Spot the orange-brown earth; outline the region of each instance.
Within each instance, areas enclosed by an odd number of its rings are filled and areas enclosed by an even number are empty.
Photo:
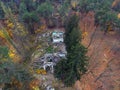
[[[87,47],[89,44],[88,50],[89,61],[88,70],[86,74],[81,77],[81,80],[76,82],[75,85],[76,90],[120,90],[120,55],[120,32],[118,33],[114,32],[116,31],[110,32],[105,35],[104,34],[100,29],[100,28],[94,26],[94,14],[92,11],[85,16],[81,18],[80,26],[82,31],[84,31],[88,33],[89,34],[85,36],[83,40],[83,44]],[[89,46],[90,40],[91,42],[91,44]],[[92,41],[91,39],[92,37]]]

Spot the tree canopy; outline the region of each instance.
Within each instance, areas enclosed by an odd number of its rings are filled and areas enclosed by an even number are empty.
[[[7,89],[12,90],[17,90],[15,89],[20,90],[25,90],[29,87],[29,83],[33,78],[32,76],[27,69],[26,67],[26,69],[22,67],[22,66],[18,64],[13,62],[9,56],[9,50],[8,48],[4,46],[0,46],[0,73],[1,71],[0,76],[0,83],[4,84],[4,90],[9,90]],[[26,85],[28,86],[23,86]]]
[[[49,2],[45,2],[39,5],[41,6],[38,6],[37,11],[39,15],[45,18],[47,18],[51,16],[53,12],[54,9],[51,3]]]
[[[81,35],[80,30],[78,24],[79,20],[77,16],[75,15],[74,15],[70,17],[69,20],[67,18],[68,22],[67,20],[65,31],[66,29],[65,36],[65,42],[67,53],[67,58],[63,60],[60,61],[60,63],[59,61],[55,67],[55,77],[56,77],[61,80],[62,80],[65,85],[70,86],[74,84],[76,82],[74,81],[80,80],[81,76],[87,71],[87,63],[88,63],[87,61],[88,59],[86,55],[87,51],[87,50],[81,43]],[[74,19],[74,24],[73,22]]]

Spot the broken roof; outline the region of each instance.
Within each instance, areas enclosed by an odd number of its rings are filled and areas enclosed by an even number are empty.
[[[63,35],[65,33],[61,32],[55,31],[52,33],[52,36],[56,36]]]

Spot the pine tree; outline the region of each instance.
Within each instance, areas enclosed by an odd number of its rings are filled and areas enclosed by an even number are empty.
[[[75,30],[72,30],[76,28],[75,27],[77,28],[75,29],[78,29],[78,25],[79,19],[78,17],[74,15],[75,16],[70,17],[67,21],[66,19],[65,30],[65,38],[66,50],[69,51],[71,46],[76,43],[80,41],[81,41],[80,31],[79,30],[76,30],[74,33],[73,31]],[[75,33],[77,34],[73,36],[74,35],[70,35]],[[76,40],[71,40],[74,39]]]
[[[75,15],[74,15],[71,17],[70,18],[66,24],[66,26],[65,31],[66,29],[65,38],[65,42],[67,53],[67,58],[66,60],[62,60],[59,62],[57,64],[55,68],[55,77],[59,78],[58,79],[63,81],[63,82],[66,86],[70,86],[74,84],[76,80],[80,80],[80,78],[87,70],[88,57],[86,56],[87,50],[81,43],[81,35],[78,25],[79,20],[77,16]]]
[[[4,10],[3,12],[2,8],[0,4],[0,19],[3,19],[5,15],[4,14]]]

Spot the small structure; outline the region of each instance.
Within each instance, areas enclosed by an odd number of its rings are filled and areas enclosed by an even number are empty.
[[[66,58],[66,53],[58,52],[57,53],[53,53],[54,59],[55,57],[60,58]],[[59,62],[59,59],[58,60]]]
[[[47,68],[48,66],[52,74],[54,71],[54,69],[55,63],[51,62],[46,62],[45,64],[44,62],[43,69],[46,70],[47,70]]]
[[[44,56],[33,62],[32,65],[34,68],[34,69],[38,68],[39,69],[43,68],[45,70],[49,69],[52,74],[54,71],[54,67],[56,64],[57,63],[63,58],[66,58],[66,53],[58,52],[56,53],[50,53],[44,54]]]
[[[49,84],[46,88],[46,90],[56,90],[50,85]]]
[[[57,43],[64,42],[64,33],[62,32],[54,31],[52,34],[52,39],[53,43]]]

